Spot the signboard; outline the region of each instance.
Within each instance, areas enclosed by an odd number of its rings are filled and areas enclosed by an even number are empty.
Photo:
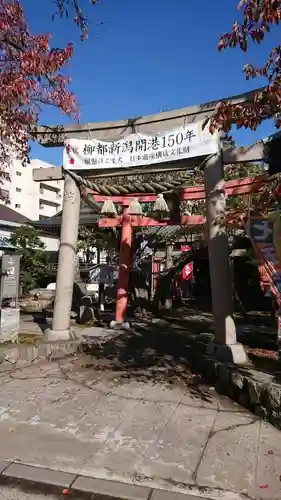
[[[93,266],[89,271],[89,276],[91,285],[92,284],[98,284],[111,285],[113,284],[115,279],[117,279],[116,272],[116,267],[106,264],[100,264]]]
[[[1,293],[0,324],[0,340],[3,341],[10,339],[19,331],[19,326],[20,310],[18,307],[19,279],[20,273],[20,255],[9,255],[5,254],[2,256],[1,279]]]
[[[9,238],[5,236],[1,236],[0,234],[0,247],[11,247],[11,245],[9,243]]]
[[[265,245],[270,244],[268,245],[273,245],[274,241],[274,221],[262,218],[253,218],[249,220],[249,229],[251,237],[257,244]]]
[[[11,249],[12,245],[10,243],[10,238],[11,232],[1,230],[0,233],[0,247],[10,247]]]
[[[89,140],[81,139],[69,139],[65,141],[65,146],[63,156],[63,164],[66,169],[82,170],[89,169],[115,169],[137,167],[166,162],[177,161],[188,158],[207,155],[217,152],[219,147],[219,133],[210,134],[207,126],[203,131],[201,122],[187,124],[176,129],[158,135],[152,136],[134,133],[115,142],[106,142],[93,139]]]
[[[3,308],[1,309],[0,318],[0,335],[6,337],[7,333],[10,337],[10,335],[18,332],[19,331],[20,321],[20,309],[18,308],[14,308],[6,307],[8,308]]]
[[[20,255],[9,255],[5,254],[2,256],[1,283],[1,301],[6,298],[18,298],[19,285],[20,265]]]
[[[280,227],[280,214],[272,214],[267,218],[263,217],[251,218],[248,222],[247,230],[253,246],[261,260],[263,265],[262,274],[267,273],[267,274],[272,291],[281,306],[281,256],[279,248],[279,244],[281,236]],[[265,277],[262,275],[261,278],[265,283]]]

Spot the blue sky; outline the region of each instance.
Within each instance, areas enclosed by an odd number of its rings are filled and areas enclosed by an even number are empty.
[[[71,89],[77,94],[81,112],[80,122],[116,120],[144,115],[200,103],[249,90],[263,84],[263,80],[246,81],[241,70],[245,63],[262,64],[273,43],[278,43],[279,28],[275,29],[262,46],[254,46],[245,54],[238,49],[219,53],[216,48],[220,35],[228,30],[238,15],[236,10],[237,0],[217,0],[213,2],[206,0],[142,0],[138,1],[120,0],[100,0],[98,6],[91,7],[89,0],[81,0],[81,4],[85,4],[87,16],[91,19],[90,34],[88,41],[80,43],[79,33],[72,20],[51,20],[54,2],[50,0],[39,1],[22,0],[32,31],[36,33],[52,32],[52,46],[65,46],[69,40],[75,43],[75,54],[67,70],[72,77]],[[32,156],[59,165],[62,160],[62,152],[59,148],[45,149],[35,143],[32,147]],[[242,131],[234,135],[240,143],[250,143],[273,132],[273,125],[269,122],[262,125],[256,133]],[[42,124],[66,123],[70,121],[53,108],[45,108],[41,117]],[[34,8],[35,3],[41,7]]]

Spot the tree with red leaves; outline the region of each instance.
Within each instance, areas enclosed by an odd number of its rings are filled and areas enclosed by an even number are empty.
[[[245,127],[255,130],[264,119],[274,118],[276,127],[280,129],[281,123],[280,113],[281,111],[281,45],[272,49],[266,62],[262,68],[256,68],[250,64],[245,65],[243,70],[247,79],[251,79],[260,76],[265,77],[267,81],[266,86],[254,92],[252,102],[241,103],[232,105],[227,103],[219,102],[210,122],[210,130],[213,131],[216,129],[223,130],[228,133],[232,125],[236,124],[237,128]],[[219,51],[224,49],[238,47],[246,53],[249,42],[260,44],[264,41],[265,36],[269,33],[273,25],[278,25],[281,20],[281,0],[239,0],[238,9],[242,15],[241,22],[235,21],[231,32],[223,35],[220,40],[218,47]]]
[[[75,118],[79,112],[74,94],[69,91],[68,86],[71,79],[62,72],[73,55],[73,46],[70,42],[67,47],[60,49],[54,49],[50,47],[50,34],[35,36],[30,31],[20,0],[0,0],[0,160],[2,165],[9,166],[12,157],[16,157],[25,162],[28,158],[28,140],[31,136],[31,132],[38,122],[42,105],[52,105],[57,107],[63,112]],[[80,31],[82,40],[87,37],[87,21],[84,17],[81,5],[85,0],[60,0],[56,0],[57,13],[60,17],[71,14]],[[92,5],[97,0],[91,0]]]

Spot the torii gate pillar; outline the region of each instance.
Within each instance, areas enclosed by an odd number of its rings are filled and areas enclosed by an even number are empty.
[[[207,352],[211,355],[216,357],[222,361],[226,361],[233,362],[237,364],[243,364],[247,363],[247,356],[242,344],[237,343],[236,330],[233,318],[233,298],[229,260],[228,239],[225,224],[225,205],[224,174],[221,153],[219,152],[208,160],[205,166],[204,175],[206,202],[207,228],[210,277],[213,311],[214,318],[215,340],[209,344]]]
[[[57,274],[55,299],[52,326],[52,328],[46,331],[44,335],[49,341],[62,340],[67,340],[72,337],[70,329],[70,317],[72,301],[74,277],[76,268],[76,252],[78,236],[80,209],[80,190],[74,179],[67,173],[63,173],[62,167],[52,167],[48,168],[41,168],[33,169],[33,181],[38,182],[64,179],[64,193],[62,211],[62,219],[60,237],[59,253]]]
[[[51,329],[46,331],[45,335],[47,339],[52,341],[59,340],[67,340],[71,338],[70,323],[70,317],[72,301],[74,277],[76,265],[76,251],[78,235],[80,208],[80,191],[75,181],[69,174],[65,174],[64,189],[64,194],[62,212],[62,222],[61,227],[56,288],[52,327]]]
[[[110,327],[113,328],[130,329],[130,324],[126,321],[126,317],[128,302],[129,272],[131,260],[132,236],[133,238],[132,230],[131,217],[128,213],[128,206],[125,206],[123,211],[122,222],[120,252],[119,263],[119,275],[117,285],[116,310],[115,319],[110,323]]]

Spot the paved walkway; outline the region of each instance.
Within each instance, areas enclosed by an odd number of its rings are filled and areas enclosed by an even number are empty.
[[[180,381],[171,385],[147,377],[130,378],[127,372],[115,371],[104,362],[95,364],[90,356],[80,355],[73,358],[36,364],[16,370],[0,367],[0,460],[19,461],[23,463],[99,478],[103,478],[157,488],[179,491],[208,498],[237,499],[247,496],[251,498],[280,499],[281,489],[281,457],[280,432],[227,399],[218,396],[214,390],[200,384],[194,375],[188,373],[184,382]]]

